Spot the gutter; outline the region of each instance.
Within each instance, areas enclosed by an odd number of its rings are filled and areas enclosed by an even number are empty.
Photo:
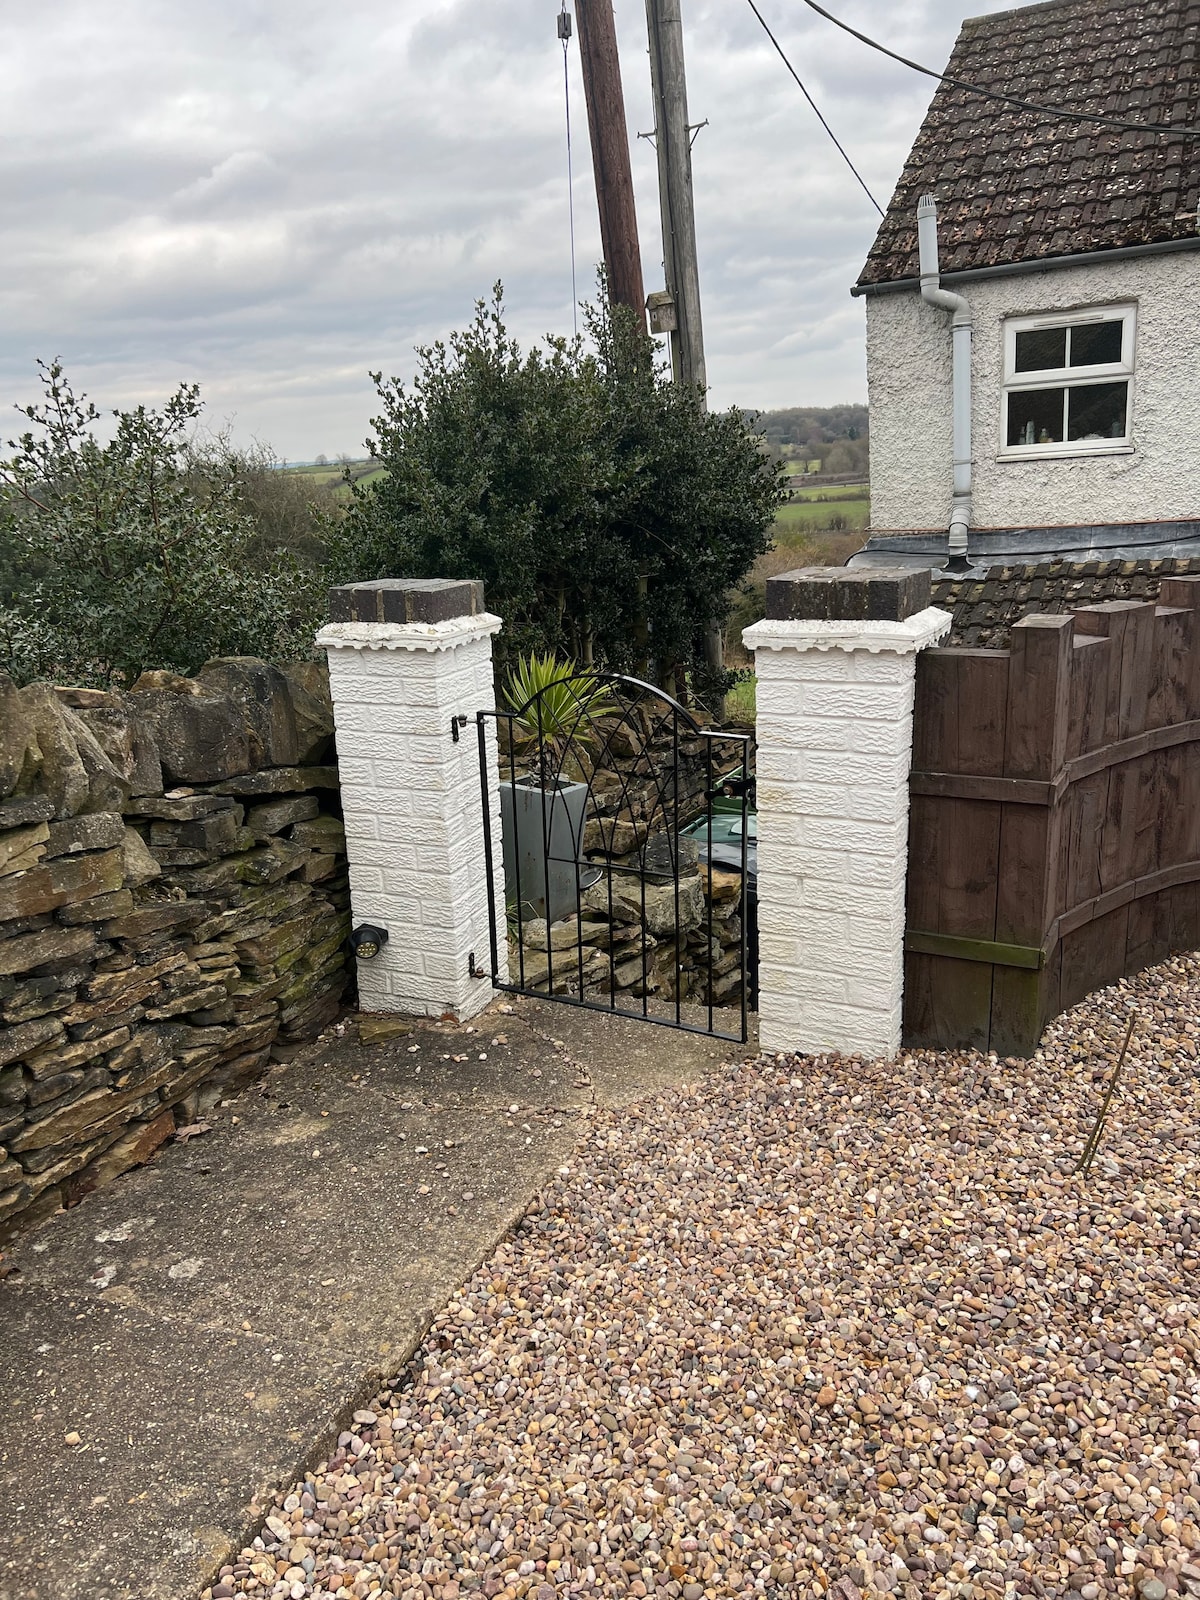
[[[941,287],[938,255],[936,204],[932,195],[922,195],[917,206],[921,298],[928,304],[951,313],[952,352],[953,494],[951,518],[949,527],[947,571],[962,572],[970,569],[967,554],[972,512],[972,426],[971,364],[973,317],[969,304],[964,297]]]
[[[942,275],[942,281],[952,283],[967,283],[1071,267],[1140,259],[1150,256],[1200,249],[1200,235],[1190,235],[1179,239],[1019,261],[984,267],[948,272]],[[874,284],[854,284],[849,291],[853,297],[874,296],[920,289],[920,277],[907,277]]]

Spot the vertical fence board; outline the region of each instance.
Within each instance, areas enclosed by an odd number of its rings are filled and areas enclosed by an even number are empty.
[[[1100,635],[1089,636],[1076,633],[1073,640],[1071,668],[1071,701],[1066,759],[1070,760],[1101,747],[1105,741],[1105,727],[1109,648],[1109,639]]]
[[[998,802],[913,794],[910,809],[908,926],[923,931],[989,940],[994,937],[1000,810]],[[937,649],[924,652],[918,663],[913,760],[913,771],[999,775],[1003,770],[1008,658],[996,652]],[[911,952],[906,961],[905,1031],[910,1043],[935,1046],[962,1040],[986,1048],[991,1000],[991,965]]]
[[[914,770],[994,775],[1003,772],[1004,731],[1007,700],[1007,652],[937,648],[923,651],[917,662],[912,765]]]
[[[1121,716],[1121,683],[1124,653],[1124,638],[1128,612],[1141,602],[1113,601],[1080,608],[1074,614],[1076,633],[1108,638],[1110,647],[1108,655],[1106,680],[1101,689],[1104,706],[1104,728],[1102,744],[1111,744],[1118,741]]]
[[[1127,615],[1121,678],[1119,739],[1129,738],[1147,728],[1154,669],[1153,655],[1156,633],[1156,606],[1148,601],[1132,606]]]
[[[1159,607],[1179,608],[1191,614],[1191,624],[1186,636],[1183,659],[1173,662],[1171,669],[1177,674],[1183,685],[1181,696],[1187,706],[1179,720],[1191,720],[1200,718],[1200,583],[1193,579],[1165,579],[1160,588]]]
[[[1051,781],[1065,760],[1069,720],[1072,625],[1070,616],[1038,615],[1024,618],[1011,630],[1005,753],[1005,776]],[[1041,948],[1053,915],[1053,902],[1060,875],[1061,824],[1055,807],[1005,803],[1002,813],[998,876],[996,941]],[[997,966],[994,977],[990,1047],[1003,1055],[1026,1052],[1040,1032],[1050,982],[1044,971]]]
[[[989,1039],[993,967],[989,963],[956,960],[938,955],[908,951],[905,962],[904,1041],[914,1048],[972,1048],[986,1051]]]
[[[1066,906],[1077,905],[1100,894],[1103,887],[1101,871],[1103,841],[1108,798],[1109,774],[1101,771],[1072,785],[1067,797],[1068,832],[1067,851],[1069,868],[1066,895]]]
[[[1069,933],[1061,942],[1061,990],[1059,998],[1062,1007],[1069,1007],[1095,989],[1117,981],[1124,974],[1128,938],[1129,906],[1123,905]]]
[[[1010,777],[1051,779],[1065,760],[1070,702],[1070,674],[1073,633],[1071,616],[1041,614],[1024,617],[1011,630],[1009,660],[1004,773]]]
[[[1164,608],[1160,606],[1156,616],[1156,635],[1153,659],[1148,727],[1161,728],[1189,720],[1190,687],[1189,671],[1194,639],[1195,612],[1179,607]]]

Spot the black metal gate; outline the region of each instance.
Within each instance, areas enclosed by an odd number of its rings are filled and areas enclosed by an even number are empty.
[[[577,671],[542,685],[522,706],[477,714],[487,861],[492,982],[500,989],[742,1042],[748,1038],[748,1014],[756,1004],[756,822],[752,734],[707,727],[681,704],[652,685],[623,675]],[[499,751],[503,865],[494,859],[490,741],[493,728]]]

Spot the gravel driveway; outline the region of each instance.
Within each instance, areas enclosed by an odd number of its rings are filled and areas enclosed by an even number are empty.
[[[1187,956],[1096,995],[1053,1024],[1035,1061],[914,1052],[895,1064],[776,1056],[723,1069],[697,1089],[598,1117],[573,1160],[523,1223],[436,1320],[418,1357],[341,1438],[336,1455],[276,1503],[261,1536],[206,1594],[500,1596],[865,1596],[1200,1595],[1200,959]],[[1072,1177],[1133,1002],[1140,1014],[1100,1155],[1089,1179]]]

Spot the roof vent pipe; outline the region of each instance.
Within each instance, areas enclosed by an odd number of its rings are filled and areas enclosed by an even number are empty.
[[[918,200],[917,217],[921,296],[928,303],[952,314],[953,503],[949,529],[947,571],[968,571],[968,534],[972,513],[971,406],[971,355],[973,320],[968,302],[961,296],[941,288],[938,252],[936,206],[933,195],[925,195]]]

